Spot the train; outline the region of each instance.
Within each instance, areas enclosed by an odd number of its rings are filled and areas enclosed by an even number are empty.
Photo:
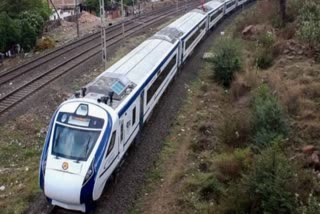
[[[51,119],[42,152],[39,169],[39,185],[50,204],[71,210],[86,212],[91,209],[95,201],[99,199],[108,180],[123,159],[129,147],[138,140],[143,126],[147,122],[160,98],[170,83],[177,75],[183,65],[199,43],[209,31],[213,29],[221,19],[249,1],[250,0],[212,0],[187,13],[153,35],[113,65],[59,106],[54,113]]]

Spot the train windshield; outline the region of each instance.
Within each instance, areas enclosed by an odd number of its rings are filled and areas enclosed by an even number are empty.
[[[84,129],[75,128],[71,127],[63,126],[65,125],[56,124],[56,126],[53,143],[52,152],[53,155],[70,159],[86,161],[90,154],[101,132],[100,130]]]

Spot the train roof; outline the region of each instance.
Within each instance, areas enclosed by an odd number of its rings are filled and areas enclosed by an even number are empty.
[[[214,0],[214,1],[207,2],[207,3],[203,5],[207,8],[208,8],[208,13],[209,13],[215,10],[223,5],[223,4],[222,2],[218,0]]]
[[[92,82],[86,86],[87,90],[86,98],[92,99],[96,100],[104,96],[108,97],[113,92],[113,102],[111,106],[114,109],[118,107],[125,98],[142,85],[151,74],[161,63],[170,52],[174,49],[178,42],[170,42],[163,39],[155,38],[150,38],[141,44],[101,74]]]
[[[232,1],[236,1],[234,0],[218,0],[223,3],[228,3]]]
[[[206,12],[205,12],[200,9],[195,9],[184,15],[172,23],[167,27],[172,28],[174,28],[181,32],[182,33],[181,36],[182,37],[187,34],[200,22],[206,17]]]

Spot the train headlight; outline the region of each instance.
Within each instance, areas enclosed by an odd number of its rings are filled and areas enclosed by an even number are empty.
[[[94,164],[94,162],[93,160],[88,170],[84,179],[83,185],[87,184],[86,183],[91,177],[94,173],[94,166],[93,168]]]

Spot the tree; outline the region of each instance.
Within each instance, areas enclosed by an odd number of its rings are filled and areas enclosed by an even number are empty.
[[[36,11],[40,13],[42,17],[46,20],[50,17],[51,10],[49,7],[48,2],[45,0],[1,0],[0,7],[0,11],[4,11],[8,13],[8,15],[12,18],[18,18],[20,14],[21,13],[25,11]]]
[[[280,11],[282,26],[284,26],[286,21],[286,0],[279,0],[280,7]]]
[[[0,0],[0,11],[2,11],[0,14],[0,51],[4,52],[9,50],[13,45],[20,44],[26,50],[31,50],[34,45],[38,35],[41,34],[46,20],[48,20],[51,11],[48,4],[46,0]]]
[[[11,48],[14,44],[16,44],[20,41],[20,37],[21,29],[19,20],[12,20],[6,12],[2,12],[1,14],[0,12],[0,52],[4,52]]]

